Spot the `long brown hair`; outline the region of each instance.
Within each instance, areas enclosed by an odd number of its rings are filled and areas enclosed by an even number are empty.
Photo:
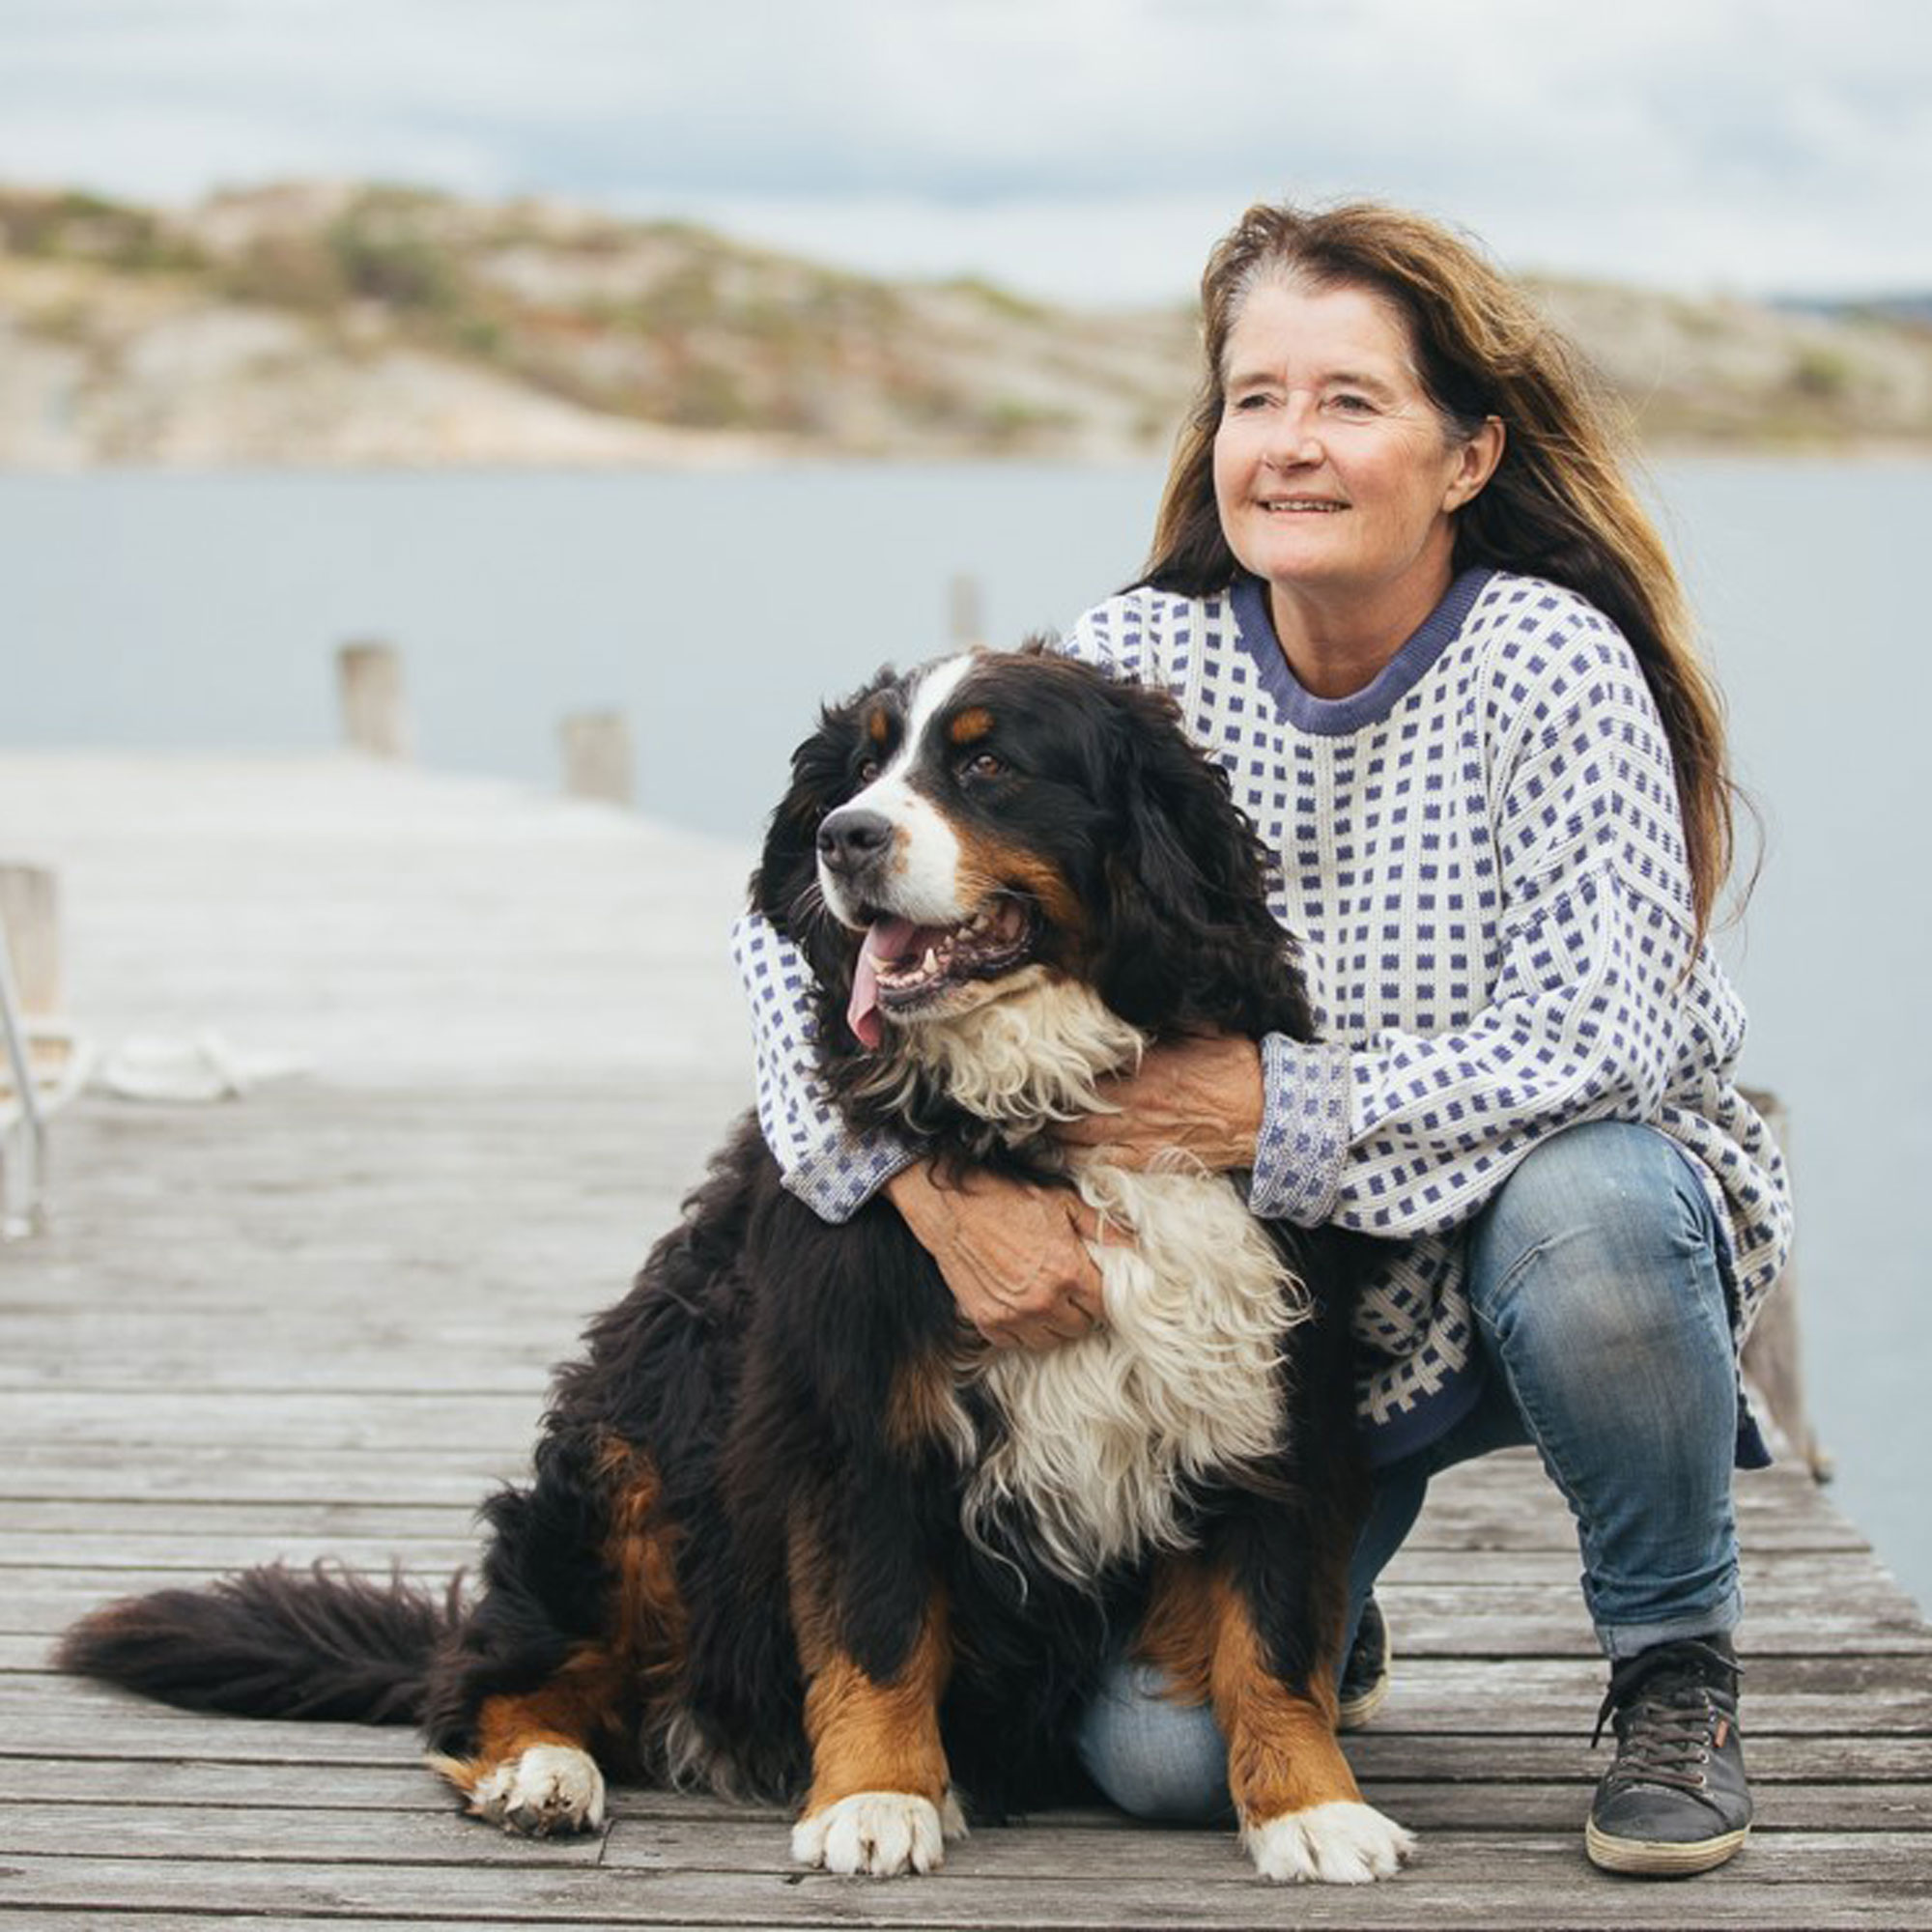
[[[1507,436],[1500,464],[1485,488],[1455,515],[1454,569],[1485,564],[1546,578],[1580,594],[1616,623],[1632,645],[1662,717],[1675,770],[1700,942],[1734,859],[1734,800],[1719,696],[1697,652],[1685,596],[1668,554],[1629,481],[1629,436],[1620,412],[1570,344],[1478,249],[1430,220],[1375,203],[1355,203],[1321,211],[1256,204],[1214,247],[1203,275],[1204,354],[1201,384],[1178,439],[1143,582],[1189,596],[1225,590],[1240,569],[1220,527],[1212,472],[1229,337],[1249,294],[1263,281],[1287,280],[1317,288],[1355,287],[1387,299],[1405,323],[1421,383],[1452,440],[1467,440],[1490,415],[1501,419]]]

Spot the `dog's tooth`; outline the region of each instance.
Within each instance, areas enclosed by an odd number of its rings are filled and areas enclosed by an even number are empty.
[[[926,951],[923,964],[923,970],[927,974],[935,973],[938,969],[938,963],[935,949],[929,946]]]

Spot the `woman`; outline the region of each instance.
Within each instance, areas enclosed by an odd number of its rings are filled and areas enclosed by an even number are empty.
[[[1275,859],[1273,910],[1301,943],[1322,1043],[1213,1038],[1157,1052],[1069,1137],[1131,1164],[1179,1145],[1212,1168],[1248,1171],[1257,1213],[1358,1229],[1390,1244],[1361,1306],[1362,1417],[1378,1480],[1352,1579],[1356,1641],[1345,1681],[1344,1722],[1378,1702],[1386,1654],[1369,1589],[1413,1520],[1433,1472],[1492,1447],[1532,1441],[1577,1518],[1586,1601],[1612,1670],[1605,1706],[1620,1742],[1585,1831],[1590,1857],[1615,1869],[1680,1873],[1723,1861],[1748,1830],[1732,1634],[1742,1614],[1729,1471],[1767,1460],[1739,1391],[1734,1350],[1787,1254],[1791,1223],[1780,1157],[1731,1079],[1745,1016],[1704,942],[1731,856],[1730,790],[1716,697],[1697,665],[1672,567],[1622,473],[1602,413],[1569,351],[1499,273],[1450,234],[1411,215],[1362,204],[1319,213],[1257,206],[1215,249],[1203,279],[1205,372],[1170,474],[1145,580],[1082,617],[1063,648],[1118,675],[1168,686]],[[803,1009],[755,996],[765,1132],[797,1193],[835,1219],[885,1185],[972,1320],[996,1345],[1053,1346],[1098,1317],[1092,1226],[1071,1197],[1009,1182],[938,1189],[911,1147],[843,1137],[816,1098]],[[1108,1795],[1143,1816],[1207,1817],[1225,1804],[1225,1754],[1208,1714],[1167,1704],[1144,1670],[1123,1662],[1084,1724],[1082,1755]],[[748,985],[773,986],[771,933],[749,922],[737,935]]]

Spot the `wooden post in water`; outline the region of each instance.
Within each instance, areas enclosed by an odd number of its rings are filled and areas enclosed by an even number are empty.
[[[1760,1395],[1776,1428],[1817,1481],[1828,1481],[1833,1471],[1832,1458],[1822,1445],[1810,1421],[1805,1400],[1798,1306],[1799,1283],[1795,1259],[1787,1267],[1758,1316],[1742,1356],[1744,1373]],[[1745,1095],[1765,1121],[1790,1166],[1791,1160],[1789,1113],[1775,1094],[1759,1090],[1747,1090]]]
[[[338,676],[345,740],[352,749],[393,761],[411,758],[412,747],[405,696],[400,655],[393,645],[379,640],[356,640],[343,644],[338,651]]]
[[[634,756],[630,731],[624,716],[615,710],[572,714],[563,719],[560,725],[565,795],[627,807],[634,803]]]
[[[978,579],[969,573],[957,573],[950,580],[948,597],[949,639],[953,649],[968,649],[983,644],[985,638],[981,596]]]

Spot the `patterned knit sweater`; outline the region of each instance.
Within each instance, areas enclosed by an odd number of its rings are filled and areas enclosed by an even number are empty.
[[[1686,1151],[1719,1212],[1735,1334],[1740,1341],[1790,1250],[1791,1210],[1781,1156],[1731,1076],[1746,1026],[1739,1000],[1708,948],[1691,954],[1694,915],[1668,746],[1634,652],[1613,624],[1578,596],[1533,578],[1469,570],[1368,688],[1342,699],[1318,699],[1299,686],[1277,644],[1259,582],[1198,600],[1139,588],[1086,612],[1061,648],[1115,676],[1167,689],[1196,740],[1220,761],[1269,856],[1270,909],[1300,941],[1321,1043],[1263,1040],[1266,1109],[1249,1193],[1255,1211],[1311,1226],[1330,1220],[1388,1242],[1357,1316],[1366,1363],[1360,1409],[1377,1462],[1422,1447],[1465,1413],[1480,1389],[1480,1355],[1463,1281],[1465,1227],[1537,1141],[1567,1124],[1601,1117],[1653,1122]],[[815,1067],[802,960],[762,920],[751,915],[733,932],[756,1034],[759,1117],[790,1187],[828,1219],[844,1219],[917,1151],[885,1135],[850,1136],[828,1103]],[[1739,1460],[1766,1461],[1755,1427],[1741,1406]]]

